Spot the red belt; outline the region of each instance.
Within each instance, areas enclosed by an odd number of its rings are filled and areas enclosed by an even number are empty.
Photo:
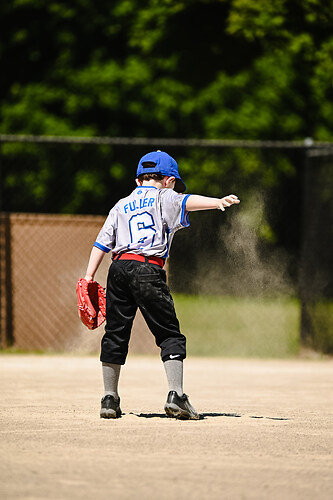
[[[128,253],[124,253],[120,254],[120,256],[117,254],[114,255],[113,260],[117,261],[120,260],[132,260],[142,262],[147,262],[148,260],[148,263],[156,264],[161,267],[163,268],[165,262],[163,258],[155,257],[154,256],[146,257],[142,255],[138,254]]]

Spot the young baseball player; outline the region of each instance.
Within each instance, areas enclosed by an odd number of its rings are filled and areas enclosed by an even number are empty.
[[[164,409],[168,416],[185,419],[199,419],[199,415],[190,403],[187,395],[183,393],[183,361],[186,356],[186,338],[181,332],[170,292],[166,282],[166,274],[163,268],[169,253],[174,234],[180,229],[189,226],[189,212],[210,209],[219,209],[223,211],[227,207],[240,202],[236,195],[230,195],[219,199],[197,195],[182,194],[187,189],[179,174],[177,162],[165,152],[157,151],[146,154],[140,159],[137,170],[136,187],[129,196],[119,201],[111,210],[94,244],[90,257],[85,277],[87,281],[92,280],[105,254],[112,251],[112,262],[108,273],[106,295],[106,321],[105,332],[101,344],[101,357],[105,393],[101,403],[100,418],[119,418],[121,414],[118,386],[121,365],[125,364],[133,321],[138,307],[160,348],[169,387],[169,391]]]

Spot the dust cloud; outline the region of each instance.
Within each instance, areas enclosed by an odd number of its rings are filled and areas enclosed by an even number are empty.
[[[294,285],[288,275],[288,268],[290,264],[290,256],[274,244],[273,236],[267,221],[265,201],[262,195],[255,193],[246,200],[242,201],[240,205],[227,209],[227,221],[221,225],[216,236],[219,243],[217,251],[205,261],[200,257],[195,287],[199,294],[225,294],[237,296],[258,296],[295,295]]]

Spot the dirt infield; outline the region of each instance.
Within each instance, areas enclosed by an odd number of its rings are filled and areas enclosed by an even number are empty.
[[[167,388],[163,365],[157,357],[130,357],[122,373],[120,387],[124,415],[118,421],[99,420],[99,405],[102,392],[101,369],[97,357],[0,355],[1,418],[0,437],[0,499],[7,499],[147,499],[284,499],[333,499],[333,463],[332,456],[333,434],[333,361],[298,360],[294,361],[199,359],[185,360],[185,389],[192,403],[204,417],[199,421],[178,421],[166,418],[163,409]]]

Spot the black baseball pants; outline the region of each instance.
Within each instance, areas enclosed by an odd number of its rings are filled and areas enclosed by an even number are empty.
[[[163,361],[170,359],[183,360],[186,356],[186,337],[180,332],[179,323],[175,312],[173,300],[166,282],[166,273],[162,268],[155,264],[143,262],[120,260],[111,264],[108,275],[106,297],[106,320],[105,333],[101,342],[101,355],[100,360],[107,363],[124,364],[126,360],[133,321],[138,307],[155,338],[156,344],[161,350],[161,357]]]

